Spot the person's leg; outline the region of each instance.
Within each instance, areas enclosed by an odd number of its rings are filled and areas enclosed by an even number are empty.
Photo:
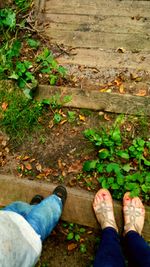
[[[124,267],[125,263],[120,244],[120,239],[118,233],[118,229],[115,221],[113,207],[112,198],[108,190],[104,189],[100,189],[97,193],[94,199],[93,207],[98,221],[100,223],[102,230],[102,238],[97,252],[96,255],[94,263],[94,267]]]
[[[65,201],[67,194],[66,190],[63,186],[59,186],[54,190],[54,194],[44,199],[41,203],[34,206],[30,213],[29,212],[25,218],[28,222],[33,228],[40,236],[42,241],[46,239],[49,235],[58,222],[62,212],[63,205]]]
[[[5,207],[3,210],[8,211],[12,211],[17,213],[23,216],[24,217],[31,211],[33,206],[27,203],[21,201],[17,201],[15,202],[14,202]]]
[[[31,211],[34,206],[34,205],[39,203],[44,199],[43,196],[39,195],[35,195],[31,201],[30,204],[26,203],[27,202],[17,201],[12,203],[6,206],[3,210],[8,211],[12,211],[17,213],[23,216],[23,217],[27,216],[27,214]]]
[[[145,211],[144,207],[139,197],[130,198],[130,194],[128,192],[124,195],[123,202],[123,208],[124,214],[125,228],[124,226],[125,234],[124,240],[125,244],[125,247],[130,266],[141,267],[149,267],[150,265],[150,248],[143,238],[142,239],[141,233],[144,225]]]

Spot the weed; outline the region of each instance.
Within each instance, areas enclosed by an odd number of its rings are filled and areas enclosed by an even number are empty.
[[[117,199],[120,199],[123,195],[125,191],[130,191],[132,196],[143,195],[146,200],[150,199],[149,195],[150,191],[150,175],[149,171],[150,163],[150,142],[141,138],[137,138],[132,140],[132,144],[129,145],[123,142],[120,130],[117,124],[107,131],[103,128],[99,131],[89,129],[85,130],[84,134],[86,138],[94,144],[97,150],[97,159],[84,162],[83,170],[89,172],[95,171],[101,175],[98,180],[102,187],[109,189],[113,192],[113,196]]]
[[[66,74],[66,71],[64,67],[58,65],[57,61],[54,58],[51,52],[48,48],[45,48],[42,52],[42,53],[37,56],[36,61],[38,64],[39,62],[39,68],[41,73],[45,73],[49,75],[49,79],[50,85],[55,85],[59,77],[60,77],[64,78]]]
[[[68,121],[71,123],[75,121],[76,119],[76,112],[72,111],[68,111],[67,113]]]

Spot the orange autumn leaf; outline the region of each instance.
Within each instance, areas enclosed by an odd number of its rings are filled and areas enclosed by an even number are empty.
[[[2,110],[5,111],[7,109],[8,105],[8,103],[7,102],[3,102],[2,105]]]
[[[72,244],[69,244],[67,248],[69,250],[67,251],[71,251],[74,250],[77,246],[78,245],[74,243],[70,243]]]
[[[25,168],[28,170],[32,170],[32,168],[31,164],[27,163],[29,164],[25,164]]]

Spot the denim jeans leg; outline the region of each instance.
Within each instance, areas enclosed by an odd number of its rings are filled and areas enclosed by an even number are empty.
[[[8,211],[12,211],[17,213],[23,216],[24,217],[32,210],[33,206],[34,205],[31,205],[25,202],[19,201],[15,201],[17,202],[14,202],[6,206],[3,210]]]
[[[58,222],[62,212],[62,202],[60,198],[55,195],[51,195],[43,200],[42,202],[34,206],[30,212],[25,218],[28,222],[33,228],[36,232],[36,233],[40,235],[42,241],[46,239],[49,235]]]
[[[114,228],[110,227],[108,227],[103,230],[102,231],[102,236],[100,244],[97,252],[96,255],[94,263],[94,267],[125,267],[125,262],[124,257],[122,253],[119,236],[117,232]]]

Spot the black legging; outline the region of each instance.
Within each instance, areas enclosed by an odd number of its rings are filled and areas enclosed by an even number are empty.
[[[125,260],[121,249],[120,240],[119,236],[115,229],[111,227],[106,227],[102,232],[102,238],[96,255],[94,263],[94,267],[125,267]],[[129,261],[130,266],[135,267],[150,267],[150,248],[143,238],[136,232],[134,231],[130,231],[125,235],[124,240],[125,248],[127,252],[127,256]]]

